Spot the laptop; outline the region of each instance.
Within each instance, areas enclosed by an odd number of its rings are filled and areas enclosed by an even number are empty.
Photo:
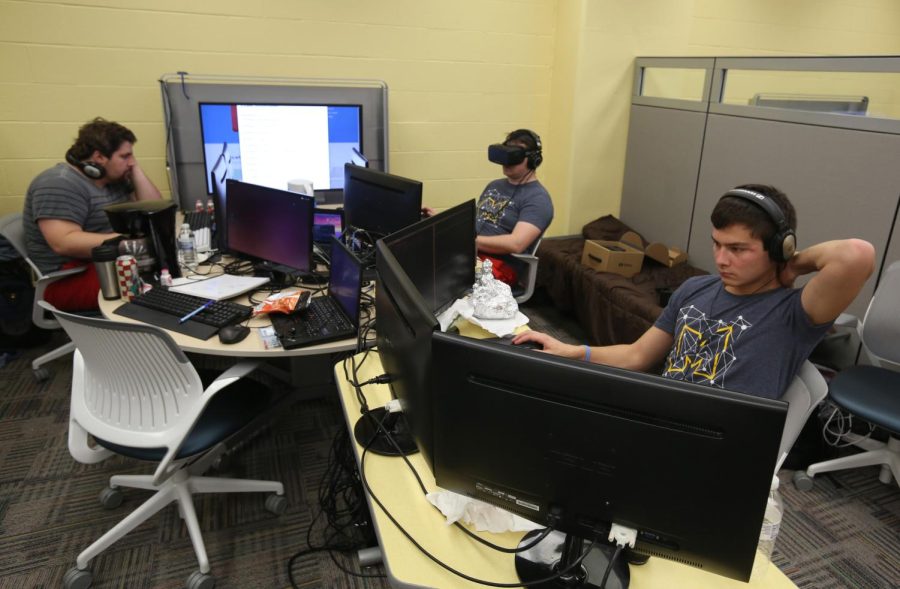
[[[269,314],[270,319],[284,349],[290,349],[353,337],[358,335],[362,279],[362,267],[359,261],[349,249],[337,239],[333,237],[331,247],[332,251],[328,295],[312,298],[305,310],[287,315],[278,313]]]
[[[313,242],[321,247],[330,246],[332,238],[341,236],[343,231],[344,221],[344,214],[343,209],[329,209],[316,207],[314,210],[313,223]]]

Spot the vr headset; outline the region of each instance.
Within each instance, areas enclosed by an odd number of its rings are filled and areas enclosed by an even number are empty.
[[[525,160],[528,154],[528,150],[520,146],[500,144],[493,144],[488,147],[488,160],[497,164],[510,166],[518,164]]]

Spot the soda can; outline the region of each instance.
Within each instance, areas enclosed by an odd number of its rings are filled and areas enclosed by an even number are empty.
[[[116,258],[116,269],[120,294],[122,298],[131,301],[137,295],[140,282],[138,271],[138,265],[135,257],[131,255],[123,255]]]
[[[202,212],[204,209],[203,204],[201,199],[197,199],[195,203],[195,211],[198,212]]]
[[[207,202],[206,209],[209,214],[213,214],[214,212],[214,203],[213,199],[208,199]]]

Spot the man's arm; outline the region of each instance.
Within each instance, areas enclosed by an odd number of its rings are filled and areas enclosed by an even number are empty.
[[[131,169],[131,179],[135,189],[134,193],[136,200],[159,200],[163,198],[160,192],[146,175],[137,162]]]
[[[795,254],[786,264],[779,277],[782,284],[790,287],[798,276],[817,272],[804,288],[801,297],[802,307],[814,325],[832,321],[838,317],[857,296],[874,269],[875,249],[869,242],[859,239],[848,239],[824,242],[805,249]]]
[[[84,231],[80,225],[71,221],[59,219],[44,218],[38,220],[37,224],[48,244],[54,252],[62,256],[74,258],[91,259],[91,250],[111,237],[115,237],[118,233],[97,233]]]
[[[590,362],[597,363],[637,371],[646,371],[662,361],[671,349],[673,336],[652,325],[637,341],[631,344],[591,347]],[[534,331],[529,331],[518,335],[512,340],[515,345],[529,340],[542,344],[544,352],[572,359],[584,359],[586,354],[584,345],[565,344],[546,334]]]
[[[523,221],[518,221],[514,227],[512,233],[505,235],[491,235],[493,236],[479,235],[476,238],[476,246],[479,251],[489,254],[502,255],[522,252],[542,234],[541,229],[530,223]]]

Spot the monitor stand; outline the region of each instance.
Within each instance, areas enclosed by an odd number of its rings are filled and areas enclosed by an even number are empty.
[[[589,542],[575,536],[554,531],[534,547],[516,554],[515,565],[520,581],[527,583],[550,577],[567,568],[579,558]],[[604,585],[600,584],[616,548],[605,543],[595,543],[591,551],[574,571],[553,581],[532,586],[537,589],[627,589],[630,582],[630,571],[623,552],[618,557]],[[536,530],[525,535],[520,542],[520,547],[530,543],[542,532]]]
[[[377,454],[389,456],[404,456],[417,452],[417,447],[409,429],[405,416],[402,412],[389,413],[383,408],[378,408],[369,411],[358,420],[354,427],[354,436],[357,442],[368,450]],[[377,426],[381,422],[381,429]]]

